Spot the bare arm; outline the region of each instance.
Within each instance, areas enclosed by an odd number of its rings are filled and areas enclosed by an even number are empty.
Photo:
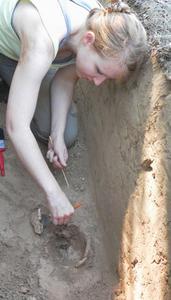
[[[64,134],[66,123],[68,111],[70,107],[72,100],[74,88],[78,78],[75,69],[75,65],[70,65],[66,67],[57,71],[56,75],[53,80],[51,88],[52,121],[51,126],[51,131],[52,145],[49,145],[50,150],[48,152],[48,157],[52,163],[53,162],[55,166],[60,168],[65,167],[68,157],[68,152],[64,140]]]
[[[52,114],[51,136],[60,137],[64,135],[64,133],[66,122],[67,114],[72,101],[74,87],[78,79],[75,69],[75,65],[70,65],[62,69],[58,70],[55,77],[54,77],[51,88]]]
[[[53,190],[57,187],[56,182],[46,164],[41,154],[40,150],[34,137],[30,129],[30,123],[32,119],[36,105],[39,90],[41,82],[50,65],[50,61],[45,54],[39,54],[35,51],[29,55],[29,54],[24,58],[22,57],[16,69],[12,82],[9,95],[7,110],[7,127],[8,133],[11,139],[19,157],[27,169],[36,180],[37,182],[46,193],[48,193]]]
[[[24,35],[22,31],[21,37],[22,43],[20,59],[13,77],[9,95],[6,120],[8,133],[10,138],[19,157],[27,169],[46,194],[53,218],[55,224],[64,222],[64,216],[70,216],[73,212],[73,208],[59,186],[49,169],[43,157],[36,141],[30,129],[30,125],[35,109],[40,85],[43,78],[48,70],[53,58],[53,50],[46,34],[39,35],[39,40],[30,39],[30,32],[25,31]]]

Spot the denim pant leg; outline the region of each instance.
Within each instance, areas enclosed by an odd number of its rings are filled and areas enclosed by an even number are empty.
[[[44,78],[41,85],[38,98],[36,109],[31,123],[31,127],[32,131],[37,138],[43,142],[48,143],[48,138],[50,134],[51,124],[51,114],[50,91],[50,87],[51,81],[55,74],[58,69],[50,69]],[[65,132],[64,136],[66,144],[69,148],[73,144],[77,136],[78,130],[77,118],[77,114],[76,105],[72,104],[68,114]],[[0,54],[0,77],[10,86],[14,72],[17,65],[17,62]]]
[[[39,95],[35,112],[31,125],[32,130],[34,134],[38,137],[40,141],[47,143],[48,141],[51,130],[51,109],[50,90],[51,82],[53,78],[56,73],[57,69],[50,69],[46,75],[43,80],[40,88]],[[76,106],[73,102],[68,113],[64,137],[67,147],[70,147],[75,141],[77,137],[78,132],[77,115],[77,111]]]
[[[12,79],[14,73],[17,65],[17,61],[11,59],[1,54],[0,55],[0,77],[6,82],[8,86],[10,86]]]

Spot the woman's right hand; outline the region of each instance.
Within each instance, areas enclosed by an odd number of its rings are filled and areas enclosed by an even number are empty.
[[[71,218],[74,212],[74,208],[73,207],[67,198],[65,194],[61,191],[60,193],[53,193],[47,196],[47,198],[49,206],[50,211],[52,215],[52,222],[55,224],[53,225],[58,225],[67,224]]]

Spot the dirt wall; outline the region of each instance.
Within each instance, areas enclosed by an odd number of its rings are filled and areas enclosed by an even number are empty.
[[[89,83],[83,82],[78,86],[77,97],[88,148],[90,165],[92,174],[92,189],[104,231],[104,237],[110,263],[113,270],[118,272],[120,283],[115,292],[115,298],[128,300],[139,299],[169,299],[168,289],[169,267],[169,252],[168,227],[171,217],[169,205],[169,200],[171,196],[170,180],[171,172],[170,163],[171,151],[170,132],[171,120],[170,116],[171,108],[171,86],[157,62],[155,54],[144,65],[136,79],[124,85],[117,86],[112,82],[108,82],[98,89]],[[156,285],[160,287],[156,290]]]
[[[128,205],[128,200],[135,188],[136,181],[139,172],[138,167],[141,163],[144,129],[150,104],[148,99],[151,89],[151,84],[150,79],[152,76],[151,66],[150,65],[142,70],[138,81],[132,86],[117,86],[112,81],[107,83],[102,86],[97,88],[90,84],[85,82],[79,85],[80,90],[77,94],[78,102],[81,113],[81,117],[85,131],[86,139],[88,146],[93,183],[93,188],[98,207],[101,214],[101,218],[104,225],[105,235],[110,243],[109,252],[110,250],[111,261],[117,264],[118,258],[119,241],[121,240],[122,226],[125,211]],[[83,97],[83,101],[79,101]],[[113,253],[117,254],[116,257]]]
[[[152,299],[170,299],[169,286],[171,276],[170,267],[171,246],[170,239],[171,209],[170,205],[171,189],[171,170],[170,166],[171,152],[171,99],[170,66],[171,58],[170,31],[171,25],[169,16],[171,9],[171,5],[168,0],[154,1],[130,0],[129,3],[143,23],[147,31],[149,44],[149,58],[144,64],[140,72],[127,84],[118,86],[113,81],[105,83],[102,87],[98,88],[84,82],[79,85],[77,92],[78,105],[88,147],[90,167],[92,174],[90,181],[104,231],[105,244],[112,269],[118,273],[119,284],[114,290],[113,299],[123,300]]]

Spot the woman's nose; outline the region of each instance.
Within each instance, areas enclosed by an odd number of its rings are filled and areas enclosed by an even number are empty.
[[[93,81],[96,86],[98,86],[104,82],[106,78],[104,76],[97,78],[96,76],[93,80]]]

